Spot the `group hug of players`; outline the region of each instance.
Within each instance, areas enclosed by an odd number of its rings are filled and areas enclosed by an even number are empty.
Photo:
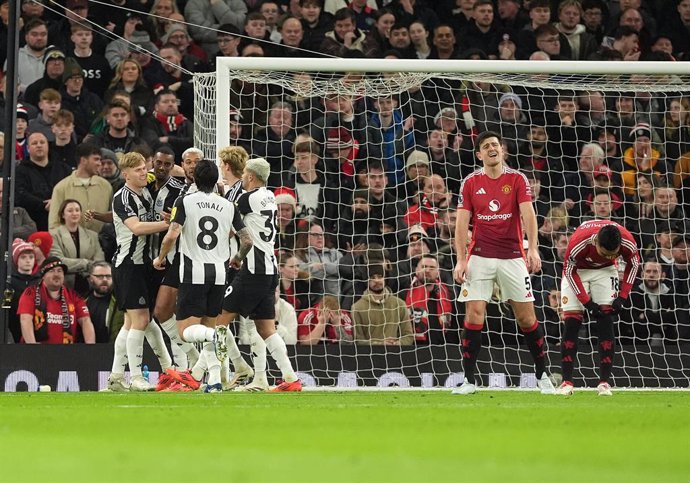
[[[279,392],[301,391],[302,386],[291,365],[283,339],[275,332],[275,291],[278,281],[275,251],[277,207],[273,193],[265,187],[271,168],[264,158],[249,159],[243,148],[233,147],[220,150],[220,174],[215,162],[204,159],[201,151],[192,147],[183,154],[182,165],[188,182],[172,196],[167,183],[182,184],[171,177],[156,187],[156,202],[147,188],[147,173],[143,157],[129,152],[120,163],[126,185],[114,196],[113,215],[118,242],[114,266],[116,298],[126,314],[125,325],[116,339],[113,369],[107,385],[111,391],[154,389],[140,373],[144,337],[160,360],[163,371],[155,390],[188,391],[199,389],[207,372],[206,392],[218,392],[232,388],[253,391],[269,391],[266,373],[266,351],[271,354],[282,374],[282,381],[271,390]],[[536,318],[530,275],[542,269],[538,248],[538,227],[527,177],[505,165],[501,136],[489,130],[477,136],[475,154],[484,165],[463,180],[460,191],[455,237],[457,260],[453,278],[462,285],[459,300],[466,302],[462,350],[465,380],[452,394],[467,395],[477,392],[476,367],[487,304],[498,284],[503,301],[509,301],[534,362],[538,388],[542,394],[572,395],[578,336],[585,310],[597,324],[600,370],[599,395],[611,396],[610,380],[614,356],[614,318],[627,300],[640,264],[638,249],[630,231],[610,220],[592,220],[578,227],[568,245],[561,288],[564,328],[561,348],[563,381],[557,389],[546,371],[544,330]],[[254,369],[243,358],[228,327],[239,316],[253,320],[250,330]],[[166,232],[152,265],[158,272],[159,287],[151,320],[150,260],[146,256],[155,234]],[[159,324],[171,339],[175,363],[168,354]],[[621,257],[625,262],[625,273],[620,281],[615,263]],[[129,362],[131,383],[125,384],[124,369]],[[164,199],[174,200],[168,216]],[[523,233],[527,234],[528,250],[523,250]],[[234,373],[231,379],[228,358],[233,362]],[[219,173],[224,182],[219,193]],[[472,226],[472,240],[467,238]]]

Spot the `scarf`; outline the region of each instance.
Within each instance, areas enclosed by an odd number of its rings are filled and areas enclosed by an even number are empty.
[[[406,304],[410,309],[412,321],[414,327],[416,340],[425,342],[429,340],[429,330],[431,325],[436,321],[438,326],[430,328],[437,330],[445,331],[447,325],[450,321],[446,320],[448,314],[452,313],[452,304],[448,287],[438,281],[434,285],[432,291],[428,293],[425,285],[421,284],[415,276],[406,297]]]
[[[42,295],[45,285],[42,283],[36,287],[34,300],[35,310],[33,322],[34,322],[34,332],[36,341],[40,342],[48,339],[47,315],[47,307]],[[65,287],[61,287],[60,294],[61,312],[63,335],[63,344],[74,344],[74,339],[70,329],[71,325],[71,321],[65,296]]]
[[[155,119],[164,127],[166,134],[175,133],[181,125],[186,119],[182,114],[178,114],[174,116],[167,116],[160,113],[154,110]]]

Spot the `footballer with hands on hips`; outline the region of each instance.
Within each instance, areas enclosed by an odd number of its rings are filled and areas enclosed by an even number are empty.
[[[176,199],[171,218],[171,224],[163,240],[159,255],[154,261],[154,267],[160,270],[164,268],[167,255],[179,237],[179,269],[180,283],[178,291],[176,312],[179,334],[185,342],[203,343],[203,350],[191,373],[171,369],[166,372],[171,378],[193,389],[198,389],[200,380],[206,370],[210,373],[206,392],[222,392],[221,375],[221,365],[227,356],[227,326],[216,325],[216,318],[220,313],[227,280],[226,263],[230,256],[230,241],[236,232],[240,239],[239,250],[232,259],[232,264],[239,267],[252,246],[252,240],[234,204],[214,192],[219,173],[217,166],[211,160],[202,159],[197,164],[193,175],[198,191]]]
[[[485,321],[487,303],[491,300],[495,282],[500,288],[502,300],[510,302],[519,327],[534,361],[538,387],[542,394],[555,394],[555,389],[546,371],[544,330],[536,319],[530,274],[541,271],[541,261],[538,249],[538,225],[532,202],[530,185],[525,175],[504,165],[504,150],[501,137],[497,132],[486,131],[478,135],[475,144],[476,157],[483,163],[483,167],[475,171],[464,179],[461,186],[455,237],[457,261],[454,271],[454,280],[462,285],[458,301],[464,301],[466,305],[462,343],[463,365],[465,376],[463,384],[453,390],[453,394],[468,395],[477,392],[475,376],[477,361],[482,342],[482,331]],[[521,218],[524,223],[529,245],[526,254],[523,247],[523,232]],[[472,227],[472,238],[468,248],[468,232],[471,221]]]
[[[600,379],[597,390],[599,396],[612,396],[610,381],[615,349],[614,330],[614,317],[623,307],[627,301],[640,265],[639,251],[633,236],[627,229],[612,221],[606,220],[592,220],[581,224],[574,232],[566,248],[561,286],[562,307],[564,315],[564,332],[561,346],[563,381],[556,394],[567,396],[574,394],[573,374],[577,353],[578,334],[583,320],[583,312],[587,311],[591,320],[596,320],[597,326]],[[626,262],[624,274],[621,281],[615,263],[620,256]]]

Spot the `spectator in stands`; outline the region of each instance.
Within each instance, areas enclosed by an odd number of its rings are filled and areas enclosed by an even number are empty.
[[[278,254],[278,262],[280,277],[280,296],[294,307],[298,315],[303,311],[316,304],[319,299],[322,295],[322,285],[316,280],[311,278],[309,273],[299,269],[300,260],[295,256],[293,252],[285,250]]]
[[[24,27],[24,35],[25,45],[18,50],[17,67],[17,83],[20,93],[23,93],[29,85],[42,78],[45,70],[44,59],[44,55],[46,51],[48,36],[48,30],[45,22],[39,18],[33,18],[25,22]],[[2,71],[6,71],[7,67],[6,64]]]
[[[629,61],[638,61],[641,54],[639,42],[639,35],[636,30],[628,26],[618,26],[614,32],[612,37],[605,37],[599,50],[590,56],[587,60],[609,60],[613,59]]]
[[[190,27],[190,33],[193,39],[207,52],[209,56],[214,56],[218,50],[216,29],[223,24],[231,24],[239,29],[242,28],[248,9],[246,4],[241,0],[190,0],[185,4],[184,16]]]
[[[147,84],[152,87],[156,87],[159,83],[163,83],[162,78],[166,75],[159,61],[153,57],[159,53],[158,49],[152,41],[148,32],[144,30],[136,30],[132,36],[130,43],[130,57],[137,61],[141,67],[143,77]]]
[[[453,30],[449,25],[443,24],[439,24],[433,31],[432,42],[433,46],[427,59],[454,59],[459,58],[461,50],[457,43],[457,39]]]
[[[52,192],[49,215],[49,228],[53,229],[66,224],[62,211],[66,208],[63,205],[66,200],[76,200],[80,206],[80,211],[94,211],[100,213],[109,212],[113,193],[110,183],[99,175],[101,168],[101,151],[97,146],[87,143],[83,143],[78,146],[76,151],[78,166],[71,174],[56,184]],[[86,229],[99,233],[103,225],[100,221],[81,219],[80,224]]]
[[[96,343],[106,343],[113,342],[124,323],[124,312],[118,309],[113,289],[112,268],[108,262],[104,261],[98,261],[90,264],[88,280],[90,285],[90,291],[85,300],[94,326],[96,339]]]
[[[62,77],[64,69],[65,54],[60,50],[52,47],[45,50],[44,61],[45,66],[43,76],[31,84],[26,87],[23,98],[25,102],[35,106],[39,104],[41,92],[49,88],[59,91],[63,84]]]
[[[677,339],[676,325],[675,296],[671,287],[664,283],[666,277],[659,262],[652,259],[644,262],[641,275],[641,282],[634,286],[630,294],[630,309],[625,309],[621,317],[620,329],[622,341],[651,343],[652,347],[662,345],[662,339],[669,340]]]
[[[403,300],[395,296],[387,286],[384,266],[379,264],[368,265],[367,289],[364,294],[352,307],[352,317],[355,334],[354,341],[359,344],[407,346],[414,344],[414,337],[408,309]]]
[[[437,174],[447,180],[448,186],[452,191],[457,191],[460,185],[461,179],[473,171],[474,162],[461,162],[459,153],[461,148],[462,136],[459,132],[455,134],[451,134],[441,129],[432,129],[427,136],[427,143],[430,162],[430,169],[431,173]]]
[[[286,172],[282,185],[294,189],[297,195],[297,217],[308,221],[312,221],[317,218],[322,219],[330,226],[337,218],[337,190],[328,184],[324,174],[316,169],[319,159],[319,147],[313,140],[295,144],[294,149],[294,164],[295,172]]]
[[[655,173],[660,176],[666,177],[668,173],[667,165],[665,161],[662,157],[662,152],[652,146],[651,138],[652,134],[649,124],[643,123],[638,123],[630,133],[630,139],[633,143],[632,147],[625,150],[623,154],[623,165],[622,180],[624,191],[627,196],[633,196],[636,189],[636,177],[637,173],[642,172]]]
[[[376,11],[374,15],[375,21],[374,27],[370,29],[366,36],[365,45],[365,51],[369,53],[369,57],[378,58],[382,57],[384,52],[388,50],[390,46],[388,42],[391,27],[396,23],[396,17],[389,8],[383,8]]]
[[[55,113],[51,127],[51,129],[54,139],[49,145],[49,151],[51,154],[51,158],[62,162],[68,165],[72,168],[76,168],[78,160],[76,157],[76,145],[74,133],[74,116],[69,110],[61,109]]]
[[[114,76],[106,93],[104,99],[109,104],[116,96],[116,94],[123,91],[129,94],[129,99],[128,103],[136,117],[142,117],[148,112],[152,102],[152,91],[147,85],[144,79],[141,67],[137,61],[133,59],[125,59],[118,65]]]
[[[36,223],[31,218],[26,210],[20,206],[14,206],[12,217],[12,230],[11,234],[13,239],[18,238],[26,240],[28,236],[37,231]],[[2,213],[2,200],[4,188],[4,179],[0,177],[0,216]]]
[[[118,163],[120,163],[115,152],[106,148],[100,148],[101,158],[101,167],[99,175],[107,181],[111,185],[113,193],[117,192],[124,184],[124,179],[122,178]]]
[[[416,51],[412,45],[409,33],[408,25],[403,23],[398,22],[391,27],[389,35],[389,44],[391,48],[399,54],[397,58],[411,59],[416,57]]]
[[[84,71],[74,58],[67,58],[65,61],[65,70],[63,74],[63,81],[64,85],[61,92],[62,98],[62,107],[72,112],[75,117],[75,133],[79,143],[89,132],[90,126],[103,108],[103,101],[95,94],[89,91],[84,85]]]
[[[591,201],[591,195],[595,185],[594,178],[595,173],[600,167],[604,165],[604,150],[597,144],[593,143],[589,143],[582,146],[578,160],[578,169],[574,171],[566,172],[564,180],[565,205],[573,216],[578,218],[587,211],[587,207],[583,205],[589,198]],[[555,199],[559,200],[562,198],[558,197]]]
[[[438,261],[435,256],[427,254],[421,256],[416,263],[415,273],[405,299],[410,312],[415,335],[416,344],[425,344],[436,345],[448,343],[459,344],[459,331],[454,327],[452,313],[454,312],[452,291],[448,285],[441,281]]]
[[[175,0],[154,0],[150,10],[151,18],[154,28],[155,38],[160,39],[168,32],[171,25],[179,25],[181,24],[171,23],[170,18],[173,14],[180,14],[180,11]]]
[[[459,36],[461,47],[461,51],[471,48],[481,48],[488,55],[493,58],[496,58],[498,54],[499,32],[498,23],[494,21],[494,8],[492,0],[478,0],[474,3],[473,10],[473,20],[460,31]]]
[[[16,112],[16,132],[15,130],[16,138],[16,161],[22,161],[28,157],[28,125],[29,119],[27,111],[23,106],[18,106]]]
[[[422,59],[427,59],[431,53],[431,47],[429,44],[429,33],[428,29],[424,23],[418,20],[414,20],[409,26],[409,35],[414,55],[413,58]]]
[[[375,21],[375,17],[374,15],[378,8],[377,2],[374,0],[355,0],[348,2],[336,0],[336,3],[346,4],[355,14],[357,28],[364,31],[368,31],[373,28]],[[331,13],[336,13],[337,9]],[[326,9],[328,11],[332,10]]]
[[[251,152],[255,155],[263,157],[271,164],[272,175],[269,179],[269,186],[273,187],[280,184],[272,184],[278,181],[280,174],[288,171],[292,162],[292,148],[295,141],[294,117],[292,106],[283,100],[271,104],[267,127],[257,132],[253,139]]]
[[[326,33],[334,28],[333,15],[323,11],[323,2],[320,0],[299,0],[300,12],[300,16],[304,33],[304,47],[311,51],[320,52],[320,48],[324,41]]]
[[[313,55],[309,52],[305,51],[303,42],[304,32],[301,21],[297,18],[293,17],[285,17],[278,26],[281,38],[279,43],[281,47],[276,50],[276,56],[285,57],[309,57]]]
[[[255,11],[250,13],[245,17],[243,31],[244,36],[240,42],[239,50],[243,51],[246,46],[252,44],[256,44],[261,46],[266,56],[272,56],[272,48],[269,31],[267,31],[266,20],[264,16],[259,12]]]
[[[629,5],[637,5],[622,9],[618,18],[618,26],[628,26],[634,29],[639,35],[641,51],[648,51],[651,39],[656,35],[657,27],[655,19],[649,13],[642,9],[640,0],[635,0]],[[611,21],[616,22],[615,16]]]
[[[59,258],[49,257],[42,263],[40,271],[42,280],[38,286],[29,286],[20,297],[18,305],[23,342],[31,344],[39,343],[46,344],[74,344],[77,339],[77,323],[80,327],[86,343],[95,343],[94,327],[90,319],[88,310],[82,298],[72,290],[65,286],[64,280],[67,267]]]
[[[369,193],[366,189],[358,188],[352,192],[352,203],[344,207],[340,212],[341,216],[338,222],[338,234],[339,238],[338,242],[341,249],[354,250],[363,249],[370,241],[378,241],[378,234],[373,232],[373,228],[369,222]]]
[[[175,47],[180,54],[181,58],[180,65],[187,70],[194,72],[203,72],[208,70],[208,56],[204,50],[193,42],[185,25],[178,23],[170,24],[166,33],[161,39],[161,45],[170,45]]]
[[[550,24],[544,24],[535,29],[534,34],[537,49],[548,54],[551,60],[566,60],[571,56],[570,46],[565,35],[561,34],[557,28]]]
[[[419,204],[413,205],[408,209],[404,216],[404,222],[409,227],[416,225],[421,225],[427,233],[435,229],[439,208],[443,206],[447,206],[451,198],[451,194],[448,190],[444,178],[440,175],[434,174],[424,179],[423,190]]]
[[[240,57],[239,49],[240,41],[242,40],[240,36],[240,30],[232,24],[222,24],[218,29],[217,38],[217,56],[232,57]],[[215,67],[214,62],[211,62],[211,68]],[[215,55],[210,58],[215,59]]]
[[[141,144],[141,140],[129,126],[130,120],[130,106],[119,100],[113,100],[108,105],[105,118],[108,128],[99,134],[89,134],[84,140],[85,143],[91,143],[96,145],[101,148],[105,148],[114,152],[120,156],[132,150],[134,146]]]
[[[363,53],[368,54],[364,52],[365,40],[365,34],[356,27],[356,19],[353,11],[347,8],[342,8],[335,13],[334,20],[334,29],[325,33],[323,41],[318,50],[326,55],[340,57],[347,57],[351,51],[357,50]]]
[[[354,185],[354,180],[355,164],[360,162],[367,158],[366,151],[345,127],[333,127],[326,130],[325,149],[325,154],[323,162],[327,178],[331,185],[340,188],[341,192],[344,193],[352,189]],[[378,133],[373,134],[375,137]]]
[[[601,44],[604,36],[604,31],[607,19],[608,10],[603,0],[584,0],[582,3],[583,14],[582,12],[582,22],[586,28],[586,30],[589,34],[593,35],[598,44]]]
[[[71,39],[72,28],[77,25],[108,25],[109,23],[114,26],[118,21],[113,15],[99,15],[98,10],[91,16],[88,0],[67,0],[65,3],[65,13],[64,17],[49,22],[49,45],[55,45],[64,52],[68,52],[72,50],[74,46],[73,39]],[[98,55],[103,55],[107,43],[110,36],[102,35],[98,35],[93,38],[93,49]],[[121,9],[111,13],[117,16],[124,15],[125,11]]]
[[[661,185],[654,188],[654,207],[647,219],[640,219],[639,223],[640,229],[639,229],[641,241],[640,246],[643,247],[650,245],[654,240],[655,235],[664,223],[679,227],[685,216],[682,207],[678,205],[676,191],[671,187],[665,185]]]
[[[53,142],[55,138],[51,128],[54,121],[54,117],[61,106],[61,96],[59,92],[51,88],[47,88],[41,92],[38,106],[40,110],[39,116],[29,121],[28,128],[28,132],[40,132],[45,135],[49,142]]]
[[[517,54],[518,58],[523,59],[527,59],[534,52],[539,50],[536,44],[535,31],[543,25],[549,24],[551,17],[551,4],[550,0],[531,0],[528,7],[530,22],[517,32],[517,45],[518,49]]]
[[[621,153],[617,135],[618,131],[615,127],[608,126],[600,129],[596,132],[594,141],[604,150],[605,156],[605,164],[616,172],[620,172],[622,167]]]
[[[296,210],[297,206],[296,196],[293,190],[289,188],[281,187],[274,190],[278,210],[277,215],[277,226],[278,230],[277,237],[277,245],[279,251],[293,251],[295,248],[295,237],[297,230]]]
[[[528,24],[530,20],[526,12],[521,7],[521,0],[498,0],[497,8],[501,25],[511,31],[516,32],[524,28]]]
[[[567,228],[559,232],[556,232],[553,236],[553,251],[544,258],[542,265],[542,269],[541,284],[535,284],[533,278],[533,283],[535,286],[535,290],[542,289],[545,287],[554,287],[559,286],[563,272],[563,266],[565,254],[572,232],[571,230]]]
[[[498,105],[498,110],[494,117],[486,122],[486,129],[500,133],[504,139],[508,144],[508,152],[514,155],[518,153],[518,144],[519,140],[526,139],[530,130],[529,125],[529,121],[523,110],[523,103],[521,98],[514,92],[505,93],[499,98]]]
[[[76,23],[72,26],[71,33],[71,39],[74,44],[73,57],[82,68],[85,76],[84,84],[87,89],[98,96],[102,99],[107,88],[109,81],[112,77],[112,70],[107,60],[103,54],[96,53],[93,48],[94,38],[91,26],[80,23]]]
[[[399,104],[398,98],[393,95],[385,95],[374,100],[374,111],[369,119],[369,127],[372,132],[371,139],[382,139],[382,159],[388,175],[390,187],[395,187],[405,181],[405,154],[414,147],[414,138],[412,130],[414,125],[414,118],[410,117],[405,119],[402,111],[398,108]]]
[[[319,223],[311,222],[307,228],[307,236],[306,241],[301,242],[299,237],[296,243],[298,252],[300,253],[303,261],[300,265],[300,269],[309,273],[311,278],[320,281],[323,287],[323,293],[333,295],[339,298],[340,292],[340,276],[339,271],[340,259],[344,256],[340,251],[334,248],[329,236],[325,233],[323,228]]]
[[[17,314],[18,302],[22,294],[28,286],[37,284],[40,280],[40,276],[36,273],[36,268],[35,245],[17,237],[12,244],[11,254],[13,263],[13,268],[9,284],[13,291],[8,318],[8,328],[14,343],[19,343],[21,336],[20,316]]]
[[[330,295],[324,295],[319,302],[313,307],[302,312],[298,318],[298,326],[297,330],[299,343],[303,345],[315,345],[321,343],[336,343],[351,342],[353,339],[353,333],[352,320],[349,313],[341,308],[337,297]]]
[[[86,295],[89,289],[88,280],[88,268],[91,261],[104,261],[104,254],[99,243],[98,235],[95,231],[79,226],[82,219],[82,206],[80,202],[74,199],[64,199],[57,211],[60,218],[60,225],[49,230],[53,240],[50,255],[60,258],[66,266],[65,275],[65,285],[82,296]]]
[[[168,144],[174,149],[176,159],[181,159],[184,151],[193,146],[193,123],[178,111],[178,98],[173,90],[163,89],[155,97],[154,109],[150,116],[143,119],[141,125],[141,137],[148,145],[155,148],[163,144]]]
[[[690,278],[689,259],[690,239],[687,234],[674,238],[672,249],[673,263],[667,276],[668,282],[676,296],[675,307],[675,312],[678,319],[683,321],[683,325],[679,325],[678,329],[679,337],[686,339],[690,336],[690,327],[687,323],[688,311],[688,296],[690,293]]]
[[[140,30],[145,30],[144,22],[142,14],[138,12],[129,12],[126,20],[123,25],[122,39],[117,39],[108,43],[105,52],[105,56],[110,65],[111,69],[116,69],[122,62],[130,57],[130,43],[134,35]]]
[[[423,187],[425,179],[430,175],[430,161],[427,153],[419,150],[413,150],[407,157],[405,168],[407,180],[403,185],[399,186],[398,197],[404,200],[410,205],[418,204],[422,201],[420,197],[423,193]]]
[[[247,152],[251,152],[251,140],[244,136],[243,135],[243,130],[244,128],[242,122],[243,117],[239,110],[231,109],[229,115],[229,140],[228,144],[230,145],[243,147]],[[280,173],[276,173],[276,176],[279,180]],[[273,186],[270,181],[267,186]]]
[[[569,60],[585,60],[597,50],[598,44],[594,36],[588,33],[585,26],[581,22],[581,18],[583,13],[581,4],[579,0],[563,0],[559,3],[558,10],[558,14],[559,22],[555,24],[556,29],[565,36],[569,42],[571,55]]]
[[[388,181],[385,171],[381,163],[375,160],[369,160],[366,178],[369,195],[370,213],[369,217],[373,232],[379,234],[381,244],[385,247],[394,248],[398,247],[398,237],[404,227],[402,217],[407,210],[405,202],[399,200],[386,190]]]
[[[620,206],[623,204],[619,201],[615,201],[612,194],[609,190],[595,187],[592,195],[592,199],[588,203],[590,210],[590,214],[581,217],[581,222],[584,222],[594,220],[607,220],[614,221],[623,226],[625,225],[625,221],[620,214],[615,210],[616,206]]]
[[[553,259],[553,250],[556,245],[555,238],[562,232],[568,229],[570,218],[567,211],[563,205],[556,205],[549,209],[543,218],[543,222],[540,224],[538,232],[540,251],[544,259]]]
[[[578,156],[578,147],[583,143],[588,143],[593,139],[589,127],[578,124],[577,114],[579,110],[578,99],[573,91],[560,91],[554,112],[547,112],[546,120],[550,154],[556,158],[561,158],[563,169],[574,172],[577,168]]]
[[[660,138],[664,141],[666,159],[676,164],[676,173],[680,172],[677,162],[683,154],[690,152],[690,97],[683,96],[681,97],[671,97],[666,100],[665,113],[662,122],[662,126],[655,129]],[[683,166],[685,173],[690,174],[686,161]],[[682,183],[677,183],[674,178],[674,184],[678,189]]]
[[[15,179],[15,189],[16,205],[25,208],[36,224],[39,231],[46,231],[48,227],[48,212],[50,208],[53,187],[61,180],[70,174],[71,170],[69,166],[58,161],[50,160],[48,142],[44,134],[38,133],[29,134],[28,141],[29,158],[17,165]]]
[[[690,0],[678,0],[675,12],[671,13],[663,30],[668,34],[672,41],[676,57],[681,57],[686,61],[690,52],[690,36],[688,36],[688,29],[690,29]]]

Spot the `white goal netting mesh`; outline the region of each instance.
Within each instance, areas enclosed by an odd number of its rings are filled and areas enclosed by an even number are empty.
[[[213,160],[219,147],[241,144],[251,155],[266,157],[273,169],[269,183],[279,200],[279,252],[282,298],[295,308],[298,327],[283,327],[285,341],[311,347],[308,357],[298,356],[298,370],[340,374],[331,385],[370,383],[451,387],[462,381],[459,344],[465,308],[455,300],[460,287],[453,282],[455,209],[461,180],[479,166],[472,145],[477,134],[488,129],[502,133],[510,165],[526,173],[534,189],[543,271],[533,276],[538,318],[546,328],[551,372],[559,373],[562,320],[559,291],[563,256],[571,232],[583,221],[599,217],[618,221],[635,235],[644,261],[628,305],[616,325],[619,344],[614,378],[618,386],[687,386],[690,380],[690,283],[688,275],[690,224],[685,222],[690,184],[690,80],[686,75],[488,74],[406,73],[370,74],[232,70],[229,97],[230,137],[216,146],[216,74],[195,75],[195,142]],[[531,361],[507,304],[490,304],[478,368],[485,383],[533,385]],[[577,378],[595,380],[598,364],[595,324],[586,323],[582,330]],[[387,289],[398,299],[379,303],[371,299],[369,278],[383,272]]]

